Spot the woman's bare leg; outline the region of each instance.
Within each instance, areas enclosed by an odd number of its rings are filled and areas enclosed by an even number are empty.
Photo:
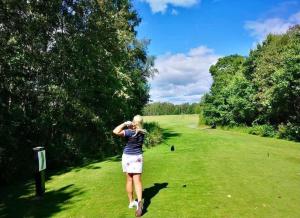
[[[142,185],[141,174],[133,174],[133,180],[135,188],[136,196],[137,194],[138,201],[139,203],[142,199]]]
[[[126,174],[126,189],[128,196],[128,197],[130,204],[133,200],[133,174],[127,173]]]

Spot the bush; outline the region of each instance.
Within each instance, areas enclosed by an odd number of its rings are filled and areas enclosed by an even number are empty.
[[[298,126],[289,122],[290,123],[284,124],[280,124],[278,127],[278,137],[280,138],[292,140],[296,141],[300,141],[300,126]]]
[[[249,134],[258,135],[265,137],[274,137],[276,135],[276,131],[273,126],[265,124],[263,125],[254,125],[250,128],[249,133]]]
[[[163,135],[162,130],[159,125],[158,123],[154,122],[144,123],[144,128],[146,129],[148,133],[147,133],[145,138],[144,145],[149,148],[150,147],[152,147],[162,142],[163,140]]]
[[[223,130],[232,131],[244,133],[249,133],[249,130],[252,128],[245,125],[228,125],[226,126],[221,126],[219,127]]]
[[[206,123],[205,118],[204,118],[202,110],[199,114],[199,118],[198,123],[199,126],[207,124]]]

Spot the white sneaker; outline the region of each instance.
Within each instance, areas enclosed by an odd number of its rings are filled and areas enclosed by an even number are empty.
[[[130,209],[134,207],[137,207],[138,203],[135,199],[133,202],[132,200],[131,204],[130,202],[128,208],[130,208]]]

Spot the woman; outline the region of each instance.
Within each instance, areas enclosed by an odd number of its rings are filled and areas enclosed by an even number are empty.
[[[123,152],[122,159],[122,166],[123,170],[126,174],[126,190],[128,194],[129,202],[129,208],[137,207],[135,215],[139,218],[142,214],[142,184],[141,177],[143,165],[142,147],[144,140],[144,135],[146,132],[143,128],[143,119],[140,115],[136,115],[133,119],[133,121],[128,121],[117,126],[113,131],[113,133],[119,136],[126,138],[127,142]],[[138,201],[136,202],[133,197],[133,185],[134,183],[135,190],[137,197]]]

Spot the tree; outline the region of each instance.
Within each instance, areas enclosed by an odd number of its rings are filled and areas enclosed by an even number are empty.
[[[47,151],[47,167],[52,168],[57,168],[67,164],[70,165],[81,161],[83,157],[102,156],[118,152],[121,148],[111,134],[112,127],[117,123],[130,118],[135,114],[140,112],[149,98],[147,78],[155,72],[153,68],[153,58],[147,56],[147,42],[137,40],[135,27],[140,23],[140,19],[128,0],[104,1],[77,0],[29,1],[0,1],[0,67],[1,71],[0,80],[0,136],[1,140],[0,149],[0,159],[1,181],[7,181],[17,174],[27,174],[31,167],[32,147],[44,145]]]
[[[224,125],[238,125],[242,124],[251,125],[269,125],[270,129],[276,128],[283,137],[295,140],[300,140],[299,134],[300,128],[300,36],[300,26],[298,25],[289,29],[286,34],[277,35],[269,34],[264,42],[258,45],[257,48],[251,51],[249,57],[245,58],[235,55],[226,57],[219,59],[217,63],[210,68],[210,72],[214,80],[210,92],[203,97],[202,102],[204,106],[203,114],[207,123],[215,122]]]
[[[229,103],[233,103],[232,92],[231,88],[227,88],[235,85],[231,82],[234,81],[236,76],[241,72],[245,58],[241,56],[237,55],[232,55],[222,58],[220,58],[216,64],[210,67],[210,72],[212,76],[214,81],[210,90],[210,93],[204,96],[203,100],[204,104],[203,114],[206,118],[207,124],[213,123],[217,123],[222,125],[226,125],[235,123],[231,108],[233,106]],[[231,99],[231,101],[228,100]]]

